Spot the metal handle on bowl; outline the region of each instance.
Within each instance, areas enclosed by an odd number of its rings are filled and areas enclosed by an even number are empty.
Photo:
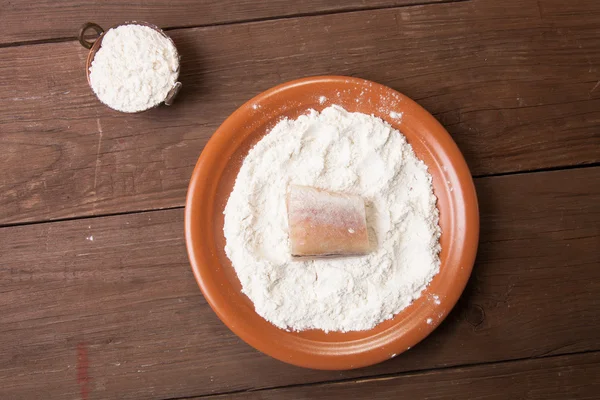
[[[90,42],[85,39],[86,32],[90,29],[94,30],[98,35],[98,37],[104,33],[104,29],[97,24],[91,22],[87,22],[81,26],[78,36],[78,41],[84,48],[89,49],[93,46],[94,42]]]
[[[182,86],[181,82],[176,82],[173,87],[168,93],[164,102],[165,105],[170,106],[179,92]]]

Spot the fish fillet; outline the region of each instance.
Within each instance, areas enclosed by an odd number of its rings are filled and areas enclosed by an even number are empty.
[[[290,185],[287,195],[287,203],[289,234],[291,245],[291,254],[296,257],[340,256],[345,255],[360,255],[368,253],[370,249],[367,230],[364,201],[360,196],[350,195],[328,191],[306,186]]]

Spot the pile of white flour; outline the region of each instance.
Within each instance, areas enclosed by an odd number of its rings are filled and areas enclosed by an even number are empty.
[[[320,113],[313,111],[295,120],[283,120],[252,149],[244,161],[225,209],[224,233],[226,238],[225,250],[235,269],[243,287],[243,291],[253,302],[257,313],[278,327],[292,330],[321,329],[325,331],[352,331],[369,329],[399,312],[417,298],[439,269],[440,233],[436,200],[432,190],[432,179],[425,165],[416,156],[403,135],[379,118],[359,113],[349,113],[339,106],[330,106]],[[286,206],[286,191],[289,184],[308,185],[328,190],[360,195],[366,200],[370,240],[374,242],[376,250],[366,256],[296,261],[290,255]]]
[[[113,109],[124,112],[134,112],[141,111],[154,107],[163,101],[176,82],[179,68],[179,60],[175,47],[171,41],[152,28],[145,26],[130,24],[108,30],[103,37],[100,48],[95,55],[90,68],[90,83],[93,90],[102,102]]]

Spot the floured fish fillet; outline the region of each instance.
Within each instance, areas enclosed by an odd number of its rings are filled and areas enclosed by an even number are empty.
[[[359,196],[337,193],[306,186],[290,185],[287,196],[287,203],[289,234],[291,245],[291,255],[298,257],[308,257],[365,254],[369,252],[369,243],[366,222],[364,200]]]

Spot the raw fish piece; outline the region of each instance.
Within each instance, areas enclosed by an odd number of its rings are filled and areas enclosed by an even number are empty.
[[[368,253],[370,249],[366,221],[364,200],[359,196],[337,193],[306,186],[290,185],[288,190],[287,201],[288,221],[292,255],[298,257],[338,256],[347,255],[362,255]]]

